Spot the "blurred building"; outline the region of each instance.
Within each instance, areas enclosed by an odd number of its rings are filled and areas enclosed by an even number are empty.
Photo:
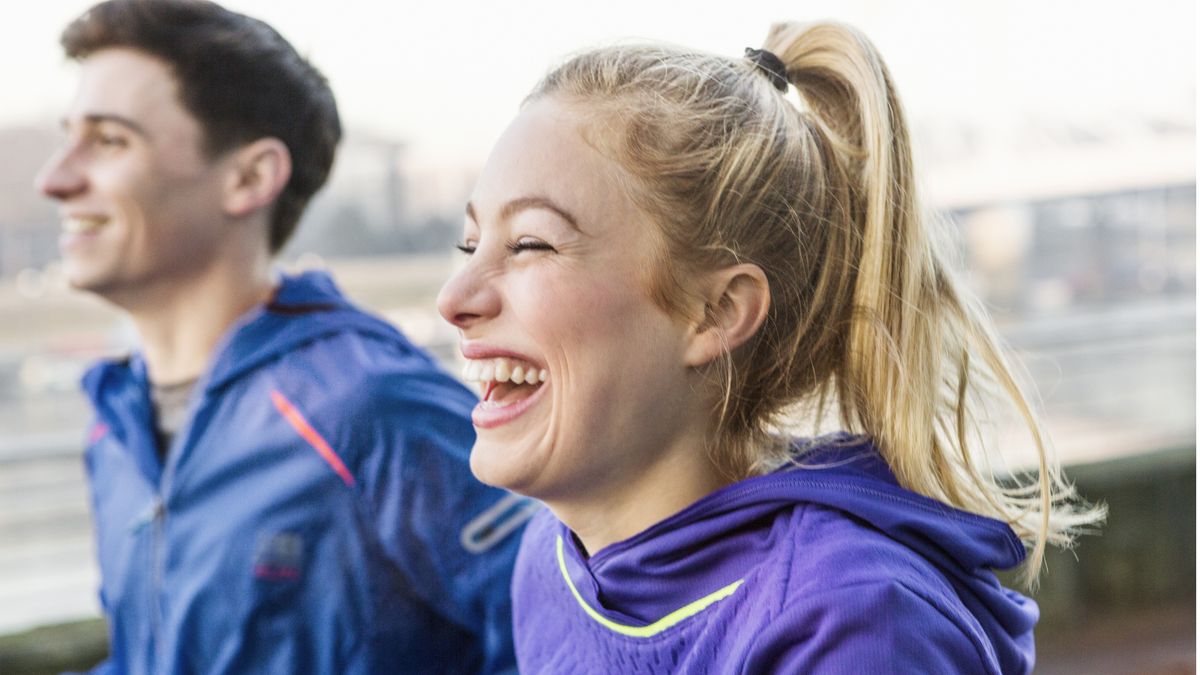
[[[1001,318],[1131,302],[1150,298],[1195,297],[1195,127],[1148,124],[1087,134],[1082,131],[1038,134],[1041,144],[1028,139],[996,147],[994,143],[976,149],[974,154],[933,161],[927,180],[933,206],[949,214],[958,226],[966,254],[965,266],[976,289]]]

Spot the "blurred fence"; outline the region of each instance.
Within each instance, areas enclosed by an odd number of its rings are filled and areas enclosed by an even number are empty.
[[[1008,343],[1017,351],[1041,393],[1048,422],[1061,456],[1087,498],[1108,501],[1113,514],[1101,537],[1083,539],[1076,559],[1069,553],[1054,554],[1038,598],[1043,605],[1046,635],[1063,635],[1086,618],[1113,608],[1123,611],[1194,602],[1195,527],[1194,508],[1195,416],[1195,307],[1192,298],[1087,310],[1024,320],[1001,329]],[[41,364],[47,377],[36,395],[8,396],[11,405],[0,411],[8,436],[0,436],[0,636],[43,625],[97,616],[97,579],[80,451],[88,410],[72,384],[82,361],[72,354],[58,374],[53,364]],[[396,301],[396,296],[371,287],[379,268],[356,277],[353,271],[339,275],[352,295],[396,322],[447,361],[453,358],[452,332],[442,329],[428,311],[430,290]],[[41,672],[16,669],[15,655],[33,644],[44,650],[49,640],[86,660],[96,656],[98,624],[68,627],[29,642],[0,639],[0,672]],[[25,363],[0,363],[0,383],[29,381],[29,353],[9,352],[7,356]],[[393,263],[384,276],[399,284],[407,284]],[[33,659],[41,664],[55,662],[44,655]]]

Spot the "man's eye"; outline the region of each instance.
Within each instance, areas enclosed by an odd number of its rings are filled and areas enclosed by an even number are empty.
[[[128,144],[127,140],[122,136],[107,134],[97,134],[95,138],[97,146],[108,148],[122,148],[127,146]]]

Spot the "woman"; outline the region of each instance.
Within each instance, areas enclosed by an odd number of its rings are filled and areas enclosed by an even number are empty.
[[[916,202],[907,130],[889,75],[873,46],[855,29],[833,23],[774,27],[763,50],[732,59],[660,47],[617,47],[580,54],[544,78],[497,144],[468,202],[463,251],[471,257],[438,297],[440,312],[460,329],[468,379],[482,383],[471,466],[481,480],[538,498],[548,506],[527,528],[514,579],[515,632],[522,673],[779,672],[1025,673],[1032,668],[1035,604],[998,584],[991,570],[1025,564],[1032,583],[1047,543],[1068,544],[1072,529],[1100,516],[1068,505],[1070,491],[1044,453],[1032,484],[999,486],[978,440],[992,393],[1024,417],[1040,449],[1042,436],[983,315],[958,287]],[[782,431],[795,419],[838,420],[845,432],[806,440],[791,439]],[[787,99],[793,86],[804,107]]]

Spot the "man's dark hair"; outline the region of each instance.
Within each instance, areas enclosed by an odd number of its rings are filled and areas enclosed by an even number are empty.
[[[109,0],[92,7],[64,29],[61,42],[68,56],[79,61],[102,49],[113,47],[134,48],[168,63],[177,79],[181,104],[202,124],[205,149],[210,157],[263,137],[275,137],[285,144],[292,157],[292,174],[273,209],[268,242],[272,253],[278,252],[291,236],[309,199],[327,180],[342,131],[334,97],[325,77],[268,24],[204,0]]]

